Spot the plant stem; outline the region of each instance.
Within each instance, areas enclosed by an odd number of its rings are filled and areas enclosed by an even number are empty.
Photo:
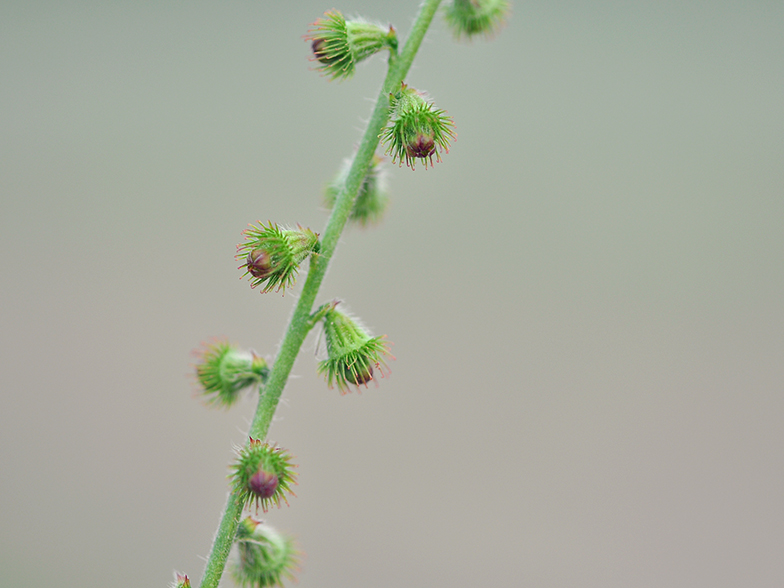
[[[308,275],[267,382],[260,399],[248,436],[257,439],[265,439],[281,395],[303,342],[313,325],[310,315],[322,281],[341,234],[347,222],[360,187],[367,173],[379,142],[379,136],[388,119],[389,114],[388,101],[389,94],[398,88],[409,70],[416,54],[437,10],[441,0],[424,0],[409,36],[399,56],[390,55],[388,72],[378,99],[349,172],[345,185],[337,197],[322,237],[320,253],[311,257]],[[202,579],[201,588],[217,588],[231,548],[242,511],[242,507],[233,491],[229,496]]]

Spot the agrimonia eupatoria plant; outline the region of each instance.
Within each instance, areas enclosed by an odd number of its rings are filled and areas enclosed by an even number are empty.
[[[365,227],[380,222],[389,199],[382,156],[376,154],[380,141],[394,162],[414,170],[417,160],[427,168],[440,161],[456,137],[454,121],[422,92],[405,83],[405,78],[424,37],[441,4],[441,0],[424,0],[406,41],[400,48],[396,29],[358,18],[348,19],[335,9],[326,12],[312,24],[306,35],[315,68],[331,80],[346,80],[356,73],[356,64],[381,51],[388,52],[387,74],[359,147],[344,163],[325,189],[324,202],[332,211],[322,234],[300,226],[288,227],[270,221],[249,226],[235,255],[245,278],[262,293],[283,292],[293,287],[302,267],[307,261],[307,275],[273,365],[252,351],[246,351],[221,340],[207,345],[199,352],[195,375],[206,403],[229,408],[245,390],[257,391],[259,400],[245,446],[239,448],[229,476],[231,489],[201,581],[200,588],[217,588],[234,546],[237,554],[230,573],[241,586],[260,587],[279,585],[293,577],[301,558],[291,539],[249,516],[242,518],[244,510],[255,512],[288,503],[296,477],[290,453],[265,439],[295,360],[308,333],[319,323],[323,327],[327,357],[315,366],[330,389],[336,387],[342,395],[388,374],[389,345],[383,337],[372,336],[353,318],[338,309],[337,300],[315,306],[319,289],[344,227],[350,221]],[[443,4],[443,17],[457,40],[492,35],[502,27],[509,12],[509,3],[503,0],[453,0]],[[190,588],[188,576],[177,573],[172,587]]]
[[[389,355],[388,344],[383,341],[384,337],[372,337],[352,318],[336,309],[338,302],[334,302],[326,311],[322,320],[324,328],[328,358],[318,363],[317,372],[324,374],[329,387],[337,386],[341,393],[349,392],[351,386],[366,385],[374,378],[374,368],[383,376],[383,369],[387,368],[385,357]]]
[[[291,457],[284,449],[250,438],[247,446],[238,448],[238,456],[231,475],[233,490],[245,507],[254,505],[257,511],[260,505],[265,513],[272,503],[279,507],[282,500],[288,504],[285,494],[293,494],[290,485],[295,483],[296,474],[292,471]]]
[[[244,233],[246,239],[245,243],[238,245],[236,258],[244,263],[239,267],[245,269],[245,275],[251,275],[251,288],[262,286],[261,291],[266,292],[273,290],[280,291],[293,286],[301,263],[311,254],[319,251],[318,234],[298,226],[298,230],[282,229],[270,221],[266,227],[261,223],[257,226],[251,225]]]
[[[467,38],[477,35],[489,37],[496,33],[505,23],[511,8],[510,3],[506,0],[455,0],[444,7],[444,13],[445,19],[456,39]]]
[[[401,167],[404,161],[413,171],[417,158],[427,167],[428,162],[433,165],[433,155],[441,162],[440,150],[448,153],[450,139],[455,140],[454,124],[451,118],[447,116],[443,110],[435,109],[433,104],[427,101],[424,94],[402,83],[400,89],[389,97],[390,103],[390,121],[381,134],[381,139],[387,146],[387,154],[392,153],[392,163],[399,162]]]
[[[243,390],[252,386],[259,386],[265,381],[269,373],[269,369],[265,360],[257,355],[252,351],[243,351],[225,341],[217,341],[208,345],[201,351],[197,353],[199,361],[196,367],[197,380],[203,395],[208,403],[229,407],[236,401]]]
[[[314,59],[319,62],[318,69],[333,79],[348,79],[354,74],[357,63],[386,48],[396,53],[398,45],[396,33],[392,25],[387,28],[359,19],[346,20],[340,12],[333,10],[327,12],[313,23],[306,39],[310,41]]]
[[[283,579],[293,579],[299,562],[299,555],[292,539],[279,533],[275,529],[249,516],[240,523],[237,530],[236,541],[238,557],[231,571],[234,579],[242,586],[259,587],[282,585]]]
[[[383,216],[389,200],[386,176],[382,156],[374,155],[367,172],[360,186],[350,214],[349,220],[363,226],[377,224]],[[353,162],[353,158],[346,158],[338,172],[325,188],[324,202],[327,207],[331,209],[346,182]]]

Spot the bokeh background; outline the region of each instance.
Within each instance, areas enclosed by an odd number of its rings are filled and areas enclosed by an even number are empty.
[[[306,554],[299,587],[395,586],[606,587],[782,586],[784,578],[784,6],[779,0],[742,2],[564,1],[516,2],[511,22],[496,39],[456,45],[439,17],[408,78],[454,117],[460,137],[443,163],[430,170],[390,167],[391,208],[381,227],[345,232],[319,300],[339,297],[375,332],[395,342],[391,378],[343,398],[315,375],[316,336],[309,336],[270,434],[297,456],[301,481],[290,507],[270,512],[265,520],[296,537]],[[261,295],[240,280],[233,254],[243,228],[259,219],[324,228],[321,187],[356,145],[384,76],[383,57],[362,66],[350,83],[330,83],[312,70],[304,32],[329,7],[391,23],[406,37],[418,2],[256,2],[3,2],[0,6],[0,356],[3,384],[0,424],[0,584],[5,587],[166,586],[176,568],[198,580],[227,494],[226,468],[256,406],[251,397],[229,412],[206,409],[193,393],[191,349],[217,335],[273,358],[297,293]]]

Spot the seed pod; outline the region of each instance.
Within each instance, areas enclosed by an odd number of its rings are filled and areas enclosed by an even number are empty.
[[[450,140],[456,139],[453,120],[442,110],[435,109],[433,104],[427,101],[424,94],[402,83],[399,91],[390,95],[390,120],[379,136],[387,147],[386,153],[391,154],[393,163],[398,162],[402,167],[403,161],[413,170],[418,159],[427,167],[429,163],[432,167],[434,155],[437,162],[441,161],[440,151],[449,152]]]
[[[266,227],[261,223],[242,232],[246,239],[245,243],[238,245],[236,259],[243,262],[239,269],[245,269],[245,275],[252,275],[251,288],[261,286],[261,292],[290,288],[295,283],[300,264],[310,255],[319,250],[318,234],[306,228],[288,229],[282,228],[270,221]]]
[[[305,39],[311,42],[311,48],[314,58],[319,64],[317,68],[332,79],[349,79],[355,71],[356,64],[385,48],[396,51],[397,47],[397,38],[395,30],[392,26],[386,27],[359,19],[352,19],[347,21],[341,13],[331,9],[313,23]]]
[[[374,368],[384,377],[384,369],[388,369],[385,359],[386,355],[393,358],[389,353],[388,346],[383,337],[372,337],[349,316],[335,309],[336,304],[325,313],[323,320],[328,358],[319,363],[317,371],[324,375],[329,387],[337,386],[342,395],[349,392],[352,386],[366,385],[374,378]]]
[[[296,484],[296,475],[293,470],[294,466],[291,462],[291,457],[284,449],[272,446],[256,439],[250,438],[248,446],[239,449],[237,461],[234,466],[231,476],[233,488],[240,496],[244,506],[255,505],[256,509],[260,507],[265,513],[272,504],[280,507],[282,501],[287,503],[286,494],[292,494],[291,485]]]

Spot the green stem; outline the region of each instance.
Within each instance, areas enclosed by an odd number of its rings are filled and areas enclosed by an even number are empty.
[[[389,117],[388,95],[398,88],[408,72],[416,54],[437,10],[441,0],[424,0],[410,34],[399,56],[390,55],[388,72],[369,122],[351,167],[344,187],[338,195],[322,237],[320,253],[311,257],[308,275],[259,403],[248,436],[257,439],[265,439],[282,393],[302,344],[313,325],[310,315],[322,281],[341,234],[347,222],[360,186],[366,175],[379,142],[379,136]],[[242,510],[236,495],[230,493],[201,582],[201,588],[217,588],[235,536]]]

